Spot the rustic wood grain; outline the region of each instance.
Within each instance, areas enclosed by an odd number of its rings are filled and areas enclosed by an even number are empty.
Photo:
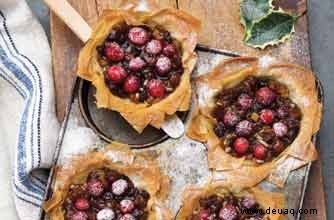
[[[245,46],[242,42],[243,34],[243,28],[240,24],[239,17],[239,5],[237,0],[181,0],[177,1],[171,0],[159,0],[159,4],[163,7],[167,6],[176,7],[189,12],[202,21],[203,25],[203,30],[200,35],[200,42],[207,45],[237,52],[244,55],[250,55],[255,56],[267,54],[292,62],[296,62],[308,67],[310,67],[310,57],[308,33],[308,25],[307,16],[300,17],[296,27],[296,32],[291,40],[277,47],[270,47],[263,51]],[[59,120],[63,119],[65,108],[75,76],[77,56],[82,44],[78,38],[53,14],[51,14],[51,27],[53,66],[54,73],[57,103],[57,112]],[[326,212],[321,164],[319,161],[313,164],[309,180],[308,188],[305,196],[304,207],[308,209],[316,208],[318,212],[316,216],[312,215],[304,215],[302,219],[322,220],[326,219]],[[68,0],[91,25],[95,23],[98,16],[105,8],[111,8],[118,7],[123,0]],[[281,0],[282,6],[290,11],[295,11],[299,13],[304,5],[301,6],[300,1],[294,0]]]

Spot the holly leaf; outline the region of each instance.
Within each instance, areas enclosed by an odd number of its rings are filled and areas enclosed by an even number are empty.
[[[253,23],[254,22],[269,14],[271,9],[273,8],[272,1],[274,0],[241,0],[240,3],[240,8],[241,22],[245,27],[247,29],[251,27]]]
[[[294,25],[297,19],[298,18],[282,11],[272,11],[271,13],[259,20],[253,23],[251,27],[247,30],[245,39],[244,40],[247,45],[263,49],[269,45],[275,45],[285,41],[289,38],[294,31]]]

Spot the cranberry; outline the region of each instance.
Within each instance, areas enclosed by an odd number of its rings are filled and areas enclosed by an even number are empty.
[[[219,137],[223,137],[225,133],[226,129],[226,128],[223,122],[218,122],[218,124],[216,126],[214,130],[215,134]]]
[[[97,213],[96,218],[97,216],[97,220],[111,220],[115,219],[115,215],[116,216],[114,211],[112,209],[108,208],[105,208],[101,210]]]
[[[155,98],[160,98],[164,96],[166,90],[164,85],[162,81],[155,79],[153,79],[149,81],[147,85],[148,91],[151,96]]]
[[[198,215],[200,220],[210,220],[210,217],[211,215],[209,210],[202,209],[204,210],[200,210],[200,211]]]
[[[181,75],[177,73],[171,75],[169,80],[172,86],[175,88],[178,86],[181,80]]]
[[[284,151],[285,147],[283,143],[282,142],[278,140],[279,141],[277,141],[273,144],[272,148],[275,154],[277,155]]]
[[[161,41],[154,39],[147,43],[147,44],[145,49],[147,53],[154,55],[156,55],[160,53],[162,49],[162,46]]]
[[[112,61],[119,61],[123,60],[125,55],[123,49],[118,45],[120,44],[114,43],[109,43],[106,45],[105,52],[106,56]]]
[[[134,27],[129,30],[128,37],[131,42],[138,45],[143,45],[147,42],[149,37],[147,32],[144,28],[138,27]]]
[[[241,204],[244,208],[249,209],[254,208],[256,204],[256,202],[253,198],[249,197],[244,197],[241,202]]]
[[[271,124],[273,122],[274,118],[274,112],[272,110],[268,109],[263,109],[260,114],[260,120],[265,124]]]
[[[128,76],[125,80],[123,87],[124,91],[128,93],[133,93],[137,92],[140,87],[140,81],[139,77],[138,77],[134,75],[129,75],[131,76]]]
[[[251,109],[251,107],[253,103],[253,99],[247,94],[241,94],[238,98],[238,103],[243,110],[248,110],[250,107]]]
[[[165,76],[171,69],[172,65],[171,61],[168,57],[164,56],[163,56],[159,58],[158,59],[156,62],[155,66],[157,71],[160,76]]]
[[[121,220],[136,220],[136,219],[133,215],[129,214],[127,214],[123,215],[120,219]]]
[[[127,181],[123,179],[120,179],[116,181],[112,184],[112,193],[119,196],[120,195],[124,194],[128,188],[129,185],[128,185]]]
[[[240,137],[236,139],[233,144],[234,149],[238,154],[243,155],[246,153],[247,153],[249,147],[249,143],[247,139],[242,137]]]
[[[176,46],[175,48],[174,44],[169,44],[165,46],[163,50],[163,54],[169,57],[173,57],[176,53]]]
[[[279,137],[284,137],[288,132],[288,128],[285,124],[281,122],[278,122],[274,124],[273,127],[274,133]]]
[[[88,216],[85,212],[81,211],[77,211],[76,213],[75,211],[71,217],[71,220],[87,220],[88,218]]]
[[[267,154],[268,151],[266,147],[261,144],[256,144],[254,147],[254,149],[253,154],[256,159],[263,160],[266,158]]]
[[[282,119],[288,116],[289,114],[289,107],[287,105],[284,105],[280,106],[277,110],[277,114],[280,119]]]
[[[120,203],[120,209],[122,213],[131,213],[133,210],[135,206],[134,207],[134,202],[128,199],[124,199],[126,200],[122,200]]]
[[[125,71],[123,67],[115,65],[114,66],[110,66],[108,69],[108,77],[112,82],[116,83],[120,83],[124,81],[127,76],[127,72]]]
[[[90,206],[89,201],[85,198],[78,198],[77,200],[76,198],[74,205],[77,210],[82,210],[80,211],[87,210]]]
[[[135,57],[137,58],[132,58],[129,63],[129,69],[133,71],[138,71],[142,70],[145,66],[146,65],[145,61],[141,58],[139,57]]]
[[[261,104],[267,106],[269,105],[275,100],[276,96],[276,95],[270,88],[266,87],[261,87],[256,93],[256,100]]]
[[[88,193],[92,195],[93,196],[99,196],[103,193],[104,189],[103,183],[100,180],[96,179],[92,179],[88,181],[87,185],[87,189]]]
[[[224,115],[224,119],[223,120],[225,125],[232,127],[236,125],[240,120],[240,119],[236,112],[235,112],[231,110],[227,111]]]
[[[219,214],[219,218],[222,220],[236,220],[238,217],[238,213],[236,207],[230,204],[225,205],[223,208],[220,209]]]
[[[254,127],[253,123],[247,120],[244,120],[240,122],[236,125],[236,127],[235,131],[238,136],[247,136],[251,135],[251,134],[253,131],[253,127]]]

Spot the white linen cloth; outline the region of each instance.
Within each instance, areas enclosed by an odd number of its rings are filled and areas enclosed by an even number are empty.
[[[55,114],[54,86],[51,69],[51,57],[50,50],[46,36],[41,26],[31,12],[25,0],[0,0],[0,142],[0,219],[9,220],[19,219],[24,220],[32,220],[37,219],[42,201],[47,173],[40,168],[50,168],[59,127]]]

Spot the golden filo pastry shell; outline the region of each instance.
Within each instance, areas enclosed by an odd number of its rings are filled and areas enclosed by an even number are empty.
[[[189,109],[190,104],[191,92],[190,75],[195,65],[197,59],[197,55],[194,51],[197,41],[197,34],[200,28],[200,22],[196,19],[182,11],[171,8],[167,8],[148,12],[137,12],[133,10],[105,10],[94,28],[90,39],[82,49],[79,56],[77,74],[82,78],[91,82],[96,88],[96,103],[98,108],[105,108],[119,112],[140,134],[147,125],[151,125],[157,128],[160,128],[165,119],[166,115],[171,115],[178,111],[185,111]],[[154,28],[156,25],[162,27],[171,33],[172,37],[180,43],[182,50],[182,62],[184,70],[179,86],[173,92],[163,99],[151,105],[147,103],[143,103],[137,104],[128,99],[121,98],[112,94],[105,83],[102,67],[98,64],[96,47],[102,43],[108,35],[112,28],[121,22],[125,22],[132,25],[145,25]]]
[[[280,193],[276,193],[265,191],[257,187],[246,188],[242,189],[235,188],[226,182],[218,181],[219,182],[208,183],[205,187],[190,186],[185,189],[182,195],[182,207],[179,212],[177,216],[176,220],[186,220],[193,212],[193,210],[199,208],[199,199],[207,197],[211,195],[217,195],[223,197],[226,195],[232,195],[236,197],[250,197],[255,199],[256,201],[265,212],[269,208],[271,210],[275,209],[276,211],[274,215],[273,212],[267,213],[264,215],[264,219],[275,220],[284,219],[284,217],[277,212],[280,210],[280,213],[284,212],[285,200],[284,195]]]
[[[253,186],[260,182],[267,177],[270,182],[282,187],[291,171],[300,167],[311,161],[317,159],[317,153],[315,147],[312,142],[312,137],[319,129],[322,111],[322,106],[319,102],[315,78],[312,72],[302,67],[293,64],[273,62],[267,65],[260,64],[259,58],[244,57],[228,59],[220,63],[209,73],[196,79],[197,91],[198,108],[195,112],[187,132],[188,136],[198,141],[205,142],[208,149],[208,160],[209,168],[213,169],[219,173],[222,178],[235,184],[247,187]],[[236,158],[225,152],[221,146],[222,142],[214,132],[215,119],[211,115],[212,110],[215,105],[215,94],[225,88],[231,87],[237,84],[248,76],[263,77],[270,77],[282,83],[288,87],[290,99],[299,106],[302,113],[301,125],[299,133],[291,145],[288,146],[285,151],[271,161],[263,164],[258,164],[254,161],[246,160],[245,157]]]
[[[151,195],[147,205],[148,217],[149,220],[169,220],[173,218],[170,210],[164,207],[163,202],[168,192],[170,183],[170,179],[161,173],[157,163],[151,158],[145,155],[133,153],[127,146],[117,143],[112,143],[102,150],[91,151],[87,153],[74,156],[66,166],[58,167],[56,174],[56,181],[53,190],[53,194],[50,200],[46,201],[43,207],[49,217],[50,220],[63,220],[65,212],[63,208],[63,204],[67,196],[71,184],[80,184],[84,183],[90,171],[101,168],[108,168],[119,172],[129,177],[137,188],[144,189]]]

